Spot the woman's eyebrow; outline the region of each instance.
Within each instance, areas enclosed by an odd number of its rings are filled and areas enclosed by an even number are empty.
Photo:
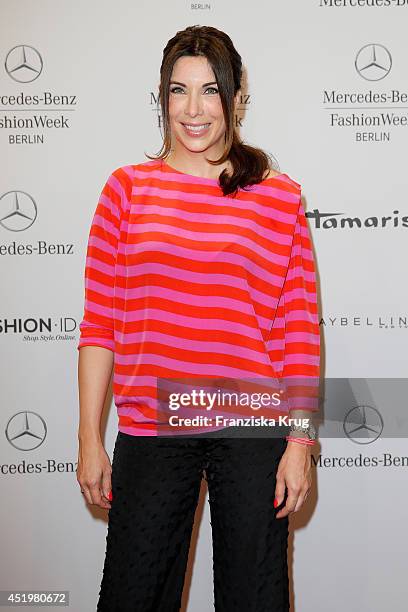
[[[185,87],[187,86],[183,83],[175,81],[170,81],[170,84],[175,84]],[[217,83],[216,81],[212,81],[214,82],[205,83],[201,86],[203,87],[206,87]]]

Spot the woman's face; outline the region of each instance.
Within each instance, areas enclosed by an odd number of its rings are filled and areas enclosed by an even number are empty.
[[[175,63],[170,81],[169,98],[169,117],[171,133],[172,146],[176,151],[181,148],[194,153],[206,152],[206,157],[213,159],[221,155],[224,149],[224,135],[226,129],[220,95],[214,74],[206,58],[202,56],[186,56],[178,59]]]

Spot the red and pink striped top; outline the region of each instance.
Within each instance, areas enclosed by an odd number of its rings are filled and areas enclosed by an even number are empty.
[[[114,351],[113,393],[118,415],[118,430],[133,435],[159,435],[166,427],[157,409],[157,377],[278,378],[304,377],[317,380],[319,376],[320,345],[315,270],[310,237],[301,199],[301,186],[286,174],[276,175],[239,191],[235,197],[224,196],[217,179],[202,178],[178,171],[160,159],[114,169],[103,187],[90,229],[85,266],[85,302],[78,349],[89,344]],[[291,407],[315,410],[313,400],[297,400]]]

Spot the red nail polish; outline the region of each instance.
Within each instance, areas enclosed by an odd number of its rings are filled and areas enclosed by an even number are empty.
[[[112,491],[110,491],[108,495],[109,502],[110,501],[112,501]]]
[[[278,501],[275,497],[274,502],[274,507],[276,508],[278,505]]]

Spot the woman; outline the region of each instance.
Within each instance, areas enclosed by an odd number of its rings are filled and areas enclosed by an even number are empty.
[[[289,611],[287,554],[288,514],[300,510],[311,488],[310,447],[314,440],[313,428],[290,428],[290,435],[248,437],[244,427],[171,427],[169,410],[162,398],[169,379],[177,390],[177,377],[231,379],[256,378],[292,381],[301,376],[317,382],[319,375],[319,336],[314,265],[306,221],[300,197],[300,185],[287,175],[273,170],[268,156],[261,150],[242,143],[234,128],[235,111],[240,97],[242,66],[240,57],[228,36],[214,27],[193,26],[177,33],[164,48],[159,93],[165,137],[161,153],[149,161],[118,168],[110,175],[102,191],[90,230],[85,273],[85,310],[80,326],[79,381],[80,412],[77,480],[88,503],[110,510],[105,562],[97,610],[102,611],[179,611],[191,534],[201,481],[204,474],[208,484],[213,543],[214,603],[216,611]],[[100,418],[113,366],[113,390],[119,421],[112,465],[100,439]],[[314,400],[294,393],[289,403],[291,416],[304,415],[315,409]]]

